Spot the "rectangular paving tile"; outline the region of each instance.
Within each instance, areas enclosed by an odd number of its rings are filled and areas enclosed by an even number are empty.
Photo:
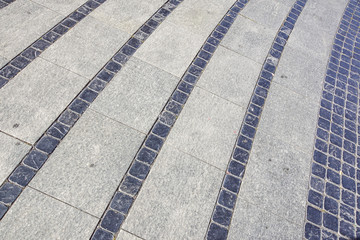
[[[221,169],[225,169],[238,133],[244,113],[244,109],[211,93],[199,88],[195,88],[192,93],[182,112],[174,126],[167,140],[169,144],[208,163]]]
[[[92,232],[98,221],[98,219],[77,209],[37,191],[30,188],[26,188],[12,207],[2,220],[0,223],[0,234],[2,239],[27,239],[31,240],[46,239],[90,239]]]
[[[128,168],[145,136],[145,135],[134,130],[89,109],[80,119],[67,136],[54,152],[46,163],[30,183],[30,186],[100,218],[108,203],[119,184],[121,179]]]
[[[263,25],[270,29],[277,31],[279,27],[283,21],[286,17],[289,11],[289,6],[283,4],[277,0],[250,0],[245,9],[241,13],[241,15],[246,16],[254,21]],[[295,1],[287,0],[294,4]]]
[[[14,169],[20,162],[25,155],[30,149],[31,146],[24,143],[16,139],[5,134],[0,132],[0,181],[2,184]]]
[[[45,7],[28,0],[18,0],[1,10],[0,19],[0,55],[10,60],[13,58],[57,23],[65,17]]]
[[[274,139],[279,139],[297,148],[306,152],[313,148],[315,130],[316,126],[316,120],[318,112],[317,103],[309,100],[282,86],[274,82],[271,87],[267,101],[261,117],[260,125],[262,129],[261,131],[265,131],[268,135],[272,135]]]
[[[4,57],[0,56],[0,68],[4,66],[9,60]]]
[[[65,16],[66,16],[72,12],[86,2],[88,0],[32,0],[32,1],[44,6],[47,8],[48,8]]]
[[[25,141],[33,144],[43,133],[57,117],[88,81],[88,80],[67,70],[42,59],[38,57],[22,71],[10,82],[0,90],[0,129],[5,132]]]
[[[109,85],[99,96],[91,106],[92,109],[147,134],[179,81],[179,78],[172,75],[146,63],[136,58],[132,58],[112,81]]]
[[[303,51],[299,49],[294,49],[289,45],[284,49],[280,63],[273,81],[280,84],[293,91],[307,98],[314,103],[318,103],[321,95],[322,87],[322,82],[324,78],[325,70],[326,65],[328,60],[318,58],[308,51]],[[324,47],[324,51],[326,50]]]
[[[130,35],[116,28],[110,27],[94,18],[90,15],[88,16],[80,22],[72,29],[55,43],[48,48],[40,57],[88,78],[92,78],[128,39]]]
[[[296,224],[288,222],[279,216],[259,208],[259,206],[253,204],[241,198],[239,198],[233,217],[229,232],[228,239],[231,240],[235,240],[242,239],[246,240],[261,239],[271,239],[286,240],[291,239],[298,240],[302,239],[302,234],[303,230],[302,225],[302,221]]]
[[[258,130],[250,156],[249,162],[246,169],[246,173],[242,184],[239,196],[252,204],[256,205],[260,208],[273,213],[293,223],[302,224],[304,219],[309,177],[311,157],[311,151],[303,152],[298,150],[287,142],[284,142],[279,139],[275,139],[265,131],[261,126]]]
[[[261,69],[261,65],[252,60],[225,48],[221,46],[219,46],[212,59],[209,64],[196,85],[221,97],[237,104],[246,109]]]
[[[107,24],[122,30],[132,35],[146,20],[150,18],[152,14],[164,4],[167,0],[134,0],[130,1],[124,0],[108,0],[103,4],[95,11],[90,15],[96,18]],[[133,10],[136,9],[136,11]]]
[[[174,11],[155,31],[135,54],[135,56],[176,76],[181,77],[199,50],[205,40],[229,8],[221,7],[222,11],[215,11],[213,10],[221,4],[205,4],[208,1],[200,0],[205,6],[202,10],[194,7],[188,7],[184,4],[186,1],[177,7]],[[206,21],[202,21],[202,18],[208,19],[210,15],[214,24],[209,25]],[[188,16],[194,13],[196,11],[196,17],[188,20]],[[191,3],[198,4],[197,1],[191,1]],[[183,19],[187,19],[183,25]],[[229,2],[224,0],[221,2]],[[197,30],[202,29],[202,31]]]
[[[128,216],[122,228],[144,239],[201,239],[205,236],[206,231],[220,185],[223,172],[187,154],[183,153],[169,145],[165,144],[157,159],[156,163],[152,169]]]
[[[276,34],[274,30],[269,29],[254,21],[239,15],[232,26],[229,31],[224,38],[221,44],[222,45],[238,53],[255,61],[260,64],[262,64],[267,55]]]
[[[129,233],[123,230],[120,230],[119,234],[116,239],[118,240],[122,240],[126,239],[127,240],[141,240],[141,238],[136,237],[136,236]]]

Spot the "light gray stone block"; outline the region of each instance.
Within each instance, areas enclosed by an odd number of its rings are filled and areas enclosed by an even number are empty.
[[[1,9],[0,20],[0,55],[8,59],[12,59],[57,23],[65,17],[40,5],[28,0],[17,0],[5,8]]]
[[[110,25],[128,33],[132,34],[148,19],[160,8],[162,4],[163,4],[167,1],[163,0],[134,0],[130,1],[124,0],[110,0],[103,3],[100,7],[90,14],[90,15],[103,22],[110,26]],[[136,9],[136,11],[133,10]]]
[[[302,239],[303,234],[303,227],[302,225],[303,221],[297,224],[294,224],[287,221],[280,216],[276,215],[246,201],[239,197],[236,207],[232,220],[228,236],[228,240],[249,239],[247,240],[258,239],[270,240],[275,239],[283,240],[294,239]]]
[[[147,239],[202,239],[205,235],[221,183],[223,172],[195,158],[165,144],[156,161],[129,214],[123,225],[124,229],[142,238]]]
[[[217,50],[197,84],[198,86],[211,92],[221,97],[237,104],[246,109],[261,69],[261,65],[248,58],[242,56],[221,46]]]
[[[6,179],[20,162],[27,152],[30,150],[31,146],[24,143],[1,132],[0,133],[0,182],[3,183]]]
[[[190,97],[172,130],[167,140],[169,144],[208,163],[221,169],[225,170],[231,154],[244,114],[244,109],[211,93],[196,87],[193,91]]]
[[[270,30],[254,21],[239,15],[235,21],[227,34],[222,41],[221,45],[255,61],[262,65],[267,55],[276,34],[275,30]]]
[[[177,84],[180,79],[136,58],[132,58],[116,76],[91,106],[91,108],[115,120],[119,121],[140,131],[147,134],[166,103]]]
[[[266,27],[275,31],[274,34],[279,29],[283,21],[287,16],[288,12],[290,11],[290,7],[282,4],[280,1],[274,0],[257,0],[253,1],[250,1],[246,6],[241,12],[240,14],[249,18],[256,22],[261,24]],[[290,1],[293,3],[295,1]]]
[[[137,51],[134,56],[143,60],[178,77],[181,77],[201,47],[205,38],[197,34],[190,32],[184,28],[165,21],[162,23]]]
[[[303,222],[305,213],[305,208],[308,191],[308,186],[311,160],[312,158],[312,150],[304,152],[298,150],[287,142],[284,142],[264,132],[262,128],[259,128],[252,149],[241,188],[239,196],[257,206],[261,209],[272,212],[293,223],[299,224]]]
[[[281,139],[291,145],[302,151],[307,152],[311,149],[313,149],[315,132],[318,110],[318,103],[315,103],[276,83],[273,83],[269,92],[269,95],[264,108],[259,126],[265,134],[272,135],[276,139]]]
[[[132,234],[128,233],[128,232],[121,229],[116,239],[117,240],[141,240],[141,238],[139,238],[136,236]]]
[[[318,103],[321,95],[323,82],[325,78],[326,67],[328,59],[319,59],[310,52],[308,51],[302,51],[299,49],[295,49],[288,45],[284,50],[278,67],[273,81],[280,84],[285,87],[299,94],[308,99],[314,103]]]
[[[105,64],[127,40],[130,36],[130,35],[112,27],[110,27],[90,16],[87,16],[72,29],[55,43],[48,48],[41,56],[43,58],[58,65],[70,70],[87,78],[92,78]]]
[[[88,80],[67,70],[53,64],[38,57],[31,63],[4,87],[0,91],[0,129],[5,132],[18,138],[30,143],[34,143],[52,123],[70,102],[75,97],[88,81]]]
[[[54,152],[32,181],[30,186],[98,217],[102,215],[130,164],[134,157],[144,138],[144,135],[132,129],[92,111],[88,110],[80,119]]]
[[[0,56],[0,67],[1,69],[4,65],[5,67],[5,64],[9,61],[4,57]]]
[[[86,2],[86,0],[34,0],[32,1],[38,3],[38,4],[46,7],[47,8],[59,13],[64,16],[66,16],[68,15],[76,9]]]
[[[178,26],[182,26],[184,28],[188,31],[198,34],[206,38],[214,28],[225,14],[234,2],[233,0],[187,0],[182,3],[166,20]]]
[[[89,239],[98,221],[98,219],[77,209],[30,188],[25,188],[25,189],[18,199],[5,216],[0,223],[0,234],[3,239],[27,239],[31,240],[46,239]]]

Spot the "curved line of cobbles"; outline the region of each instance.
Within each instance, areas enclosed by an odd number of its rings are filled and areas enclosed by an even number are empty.
[[[350,0],[345,10],[334,40],[332,51],[330,56],[322,93],[311,169],[304,230],[305,239],[354,239],[360,236],[360,181],[360,147],[358,143],[360,130],[358,117],[359,105],[360,70],[360,2],[356,0]]]
[[[92,240],[96,240],[101,239],[106,240],[110,240],[117,236],[124,221],[140,190],[170,131],[201,75],[220,43],[240,12],[248,2],[248,0],[237,0],[228,11],[207,39],[179,82],[176,88],[167,102],[164,108],[153,125],[144,142],[138,151],[129,168],[121,181],[119,186],[93,233]]]
[[[128,60],[150,35],[164,20],[183,0],[169,0],[160,7],[151,18],[137,30],[134,34],[104,66],[97,74],[82,90],[72,101],[52,124],[39,139],[25,156],[20,163],[0,187],[0,221],[5,214],[46,161],[77,121],[88,108],[98,95],[121,69]],[[105,2],[105,0],[96,0],[100,2]]]
[[[275,38],[263,65],[245,114],[232,154],[228,164],[213,212],[207,231],[206,237],[208,240],[223,239],[227,239],[228,233],[239,192],[246,167],[255,137],[257,129],[261,116],[262,111],[266,101],[272,80],[282,53],[295,24],[305,5],[308,0],[296,0],[289,13],[280,28]]]
[[[72,28],[94,10],[107,0],[89,0],[86,2],[62,20],[28,47],[11,60],[4,66],[0,70],[0,89],[3,87],[21,71],[44,51]],[[0,0],[0,9],[1,7],[1,1],[5,1],[12,2],[16,0]]]

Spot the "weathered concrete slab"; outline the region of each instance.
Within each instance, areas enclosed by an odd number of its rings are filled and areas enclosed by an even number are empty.
[[[72,12],[86,2],[88,0],[33,0],[33,2],[35,2],[39,4],[40,5],[45,6],[45,7],[61,14],[62,15],[66,16],[70,13]]]
[[[99,96],[91,106],[91,108],[109,117],[125,124],[147,134],[179,81],[179,78],[176,77],[136,58],[132,58],[125,66],[115,77],[108,86]]]
[[[169,145],[165,145],[160,154],[130,212],[123,226],[124,229],[144,239],[201,239],[205,236],[206,232],[220,185],[223,173],[219,170],[197,159],[174,148]]]
[[[46,163],[32,181],[30,186],[65,202],[79,209],[100,217],[105,210],[107,205],[134,157],[143,140],[144,135],[117,122],[95,112],[88,110],[77,123],[54,152]]]
[[[134,235],[127,232],[123,230],[120,230],[119,234],[117,238],[117,240],[141,240],[141,238],[139,238]]]
[[[31,240],[46,239],[89,239],[98,221],[98,219],[71,206],[30,188],[26,188],[12,207],[0,223],[0,234],[3,239],[27,239]]]

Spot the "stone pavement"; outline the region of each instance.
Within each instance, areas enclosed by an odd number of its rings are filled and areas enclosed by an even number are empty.
[[[359,100],[360,76],[360,0],[74,0],[0,0],[0,239],[130,239],[354,239],[360,236],[360,131]]]

